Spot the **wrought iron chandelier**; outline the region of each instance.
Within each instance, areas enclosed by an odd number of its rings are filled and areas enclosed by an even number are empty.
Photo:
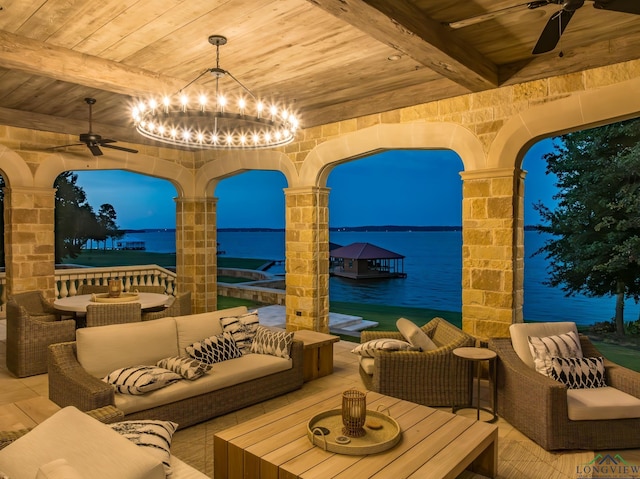
[[[205,70],[173,96],[153,97],[137,101],[131,110],[132,117],[138,132],[147,138],[168,144],[195,149],[251,149],[270,148],[284,145],[292,142],[299,124],[291,109],[274,103],[268,104],[257,97],[228,71],[220,68],[220,46],[227,44],[226,37],[219,35],[211,35],[208,40],[216,49],[216,66]],[[215,97],[210,101],[205,92],[190,95],[186,90],[209,72],[215,79]],[[221,80],[227,76],[241,88],[241,92],[233,103],[224,95],[220,86]]]

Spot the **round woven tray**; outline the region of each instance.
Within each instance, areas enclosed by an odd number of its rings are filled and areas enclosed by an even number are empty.
[[[363,437],[355,438],[348,438],[350,442],[346,444],[340,443],[340,439],[345,437],[342,431],[343,426],[341,409],[336,409],[323,412],[313,417],[308,423],[307,433],[310,441],[315,445],[331,452],[349,455],[362,455],[378,453],[389,449],[396,445],[401,437],[401,429],[397,422],[389,416],[380,412],[368,410],[364,429],[366,433]],[[329,429],[329,433],[325,435],[316,430],[323,428]],[[373,429],[367,425],[377,423],[378,429]]]
[[[139,299],[139,295],[135,293],[121,293],[121,295],[117,297],[112,297],[107,293],[101,293],[92,295],[91,301],[101,303],[115,303],[130,302],[135,301]]]

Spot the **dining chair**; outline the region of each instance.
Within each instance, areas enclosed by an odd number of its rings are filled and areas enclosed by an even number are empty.
[[[141,307],[140,303],[134,302],[126,302],[124,303],[107,303],[91,304],[87,305],[86,318],[86,327],[92,327],[141,321]]]
[[[93,294],[108,293],[108,285],[86,284],[80,284],[77,289],[77,295]]]
[[[40,321],[57,321],[61,319],[62,312],[56,309],[49,301],[48,302],[41,291],[28,291],[11,295],[10,294],[10,299],[12,299],[19,305],[25,308],[31,317]]]
[[[191,291],[178,294],[176,297],[170,297],[170,303],[163,309],[159,311],[146,311],[142,313],[142,320],[145,321],[163,318],[164,317],[171,317],[182,316],[191,314]]]

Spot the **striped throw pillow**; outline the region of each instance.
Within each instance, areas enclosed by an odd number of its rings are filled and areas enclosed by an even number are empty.
[[[178,424],[169,421],[153,420],[131,420],[110,424],[109,426],[118,433],[143,449],[153,456],[162,461],[167,477],[172,474],[171,461],[171,447],[172,437],[178,426]]]
[[[125,394],[136,395],[141,395],[154,390],[162,388],[182,379],[180,375],[166,369],[153,366],[140,365],[131,367],[119,368],[109,374],[102,380],[114,386],[117,392]]]
[[[360,356],[374,358],[379,351],[397,351],[408,350],[419,351],[420,348],[412,346],[409,342],[395,339],[386,338],[382,338],[369,341],[361,344],[354,348],[351,352]]]
[[[583,358],[580,342],[578,336],[574,331],[570,332],[558,335],[543,337],[528,337],[529,347],[533,358],[536,371],[547,376],[551,376],[551,357],[572,358]]]
[[[220,323],[225,333],[229,333],[233,338],[238,347],[243,354],[249,353],[251,349],[251,345],[256,334],[259,323],[257,311],[253,311],[237,317],[226,317],[220,319]]]

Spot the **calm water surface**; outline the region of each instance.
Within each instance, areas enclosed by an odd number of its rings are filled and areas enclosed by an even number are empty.
[[[330,279],[330,300],[386,305],[395,305],[455,311],[461,311],[461,232],[332,232],[330,241],[344,246],[354,242],[368,242],[405,256],[404,269],[408,278],[358,281],[334,277]],[[567,298],[561,290],[547,287],[543,283],[546,279],[546,261],[542,256],[530,257],[542,245],[543,239],[538,233],[527,231],[525,235],[525,256],[524,317],[529,320],[574,321],[579,324],[590,324],[597,321],[609,320],[614,316],[615,298],[591,298],[580,296]],[[225,256],[284,260],[284,232],[218,232],[218,240]],[[175,252],[175,235],[173,231],[163,232],[137,233],[125,236],[125,240],[141,240],[146,242],[147,251],[160,252]],[[640,308],[629,299],[626,304],[625,321],[638,319]],[[269,271],[279,275],[284,272],[283,265]]]

